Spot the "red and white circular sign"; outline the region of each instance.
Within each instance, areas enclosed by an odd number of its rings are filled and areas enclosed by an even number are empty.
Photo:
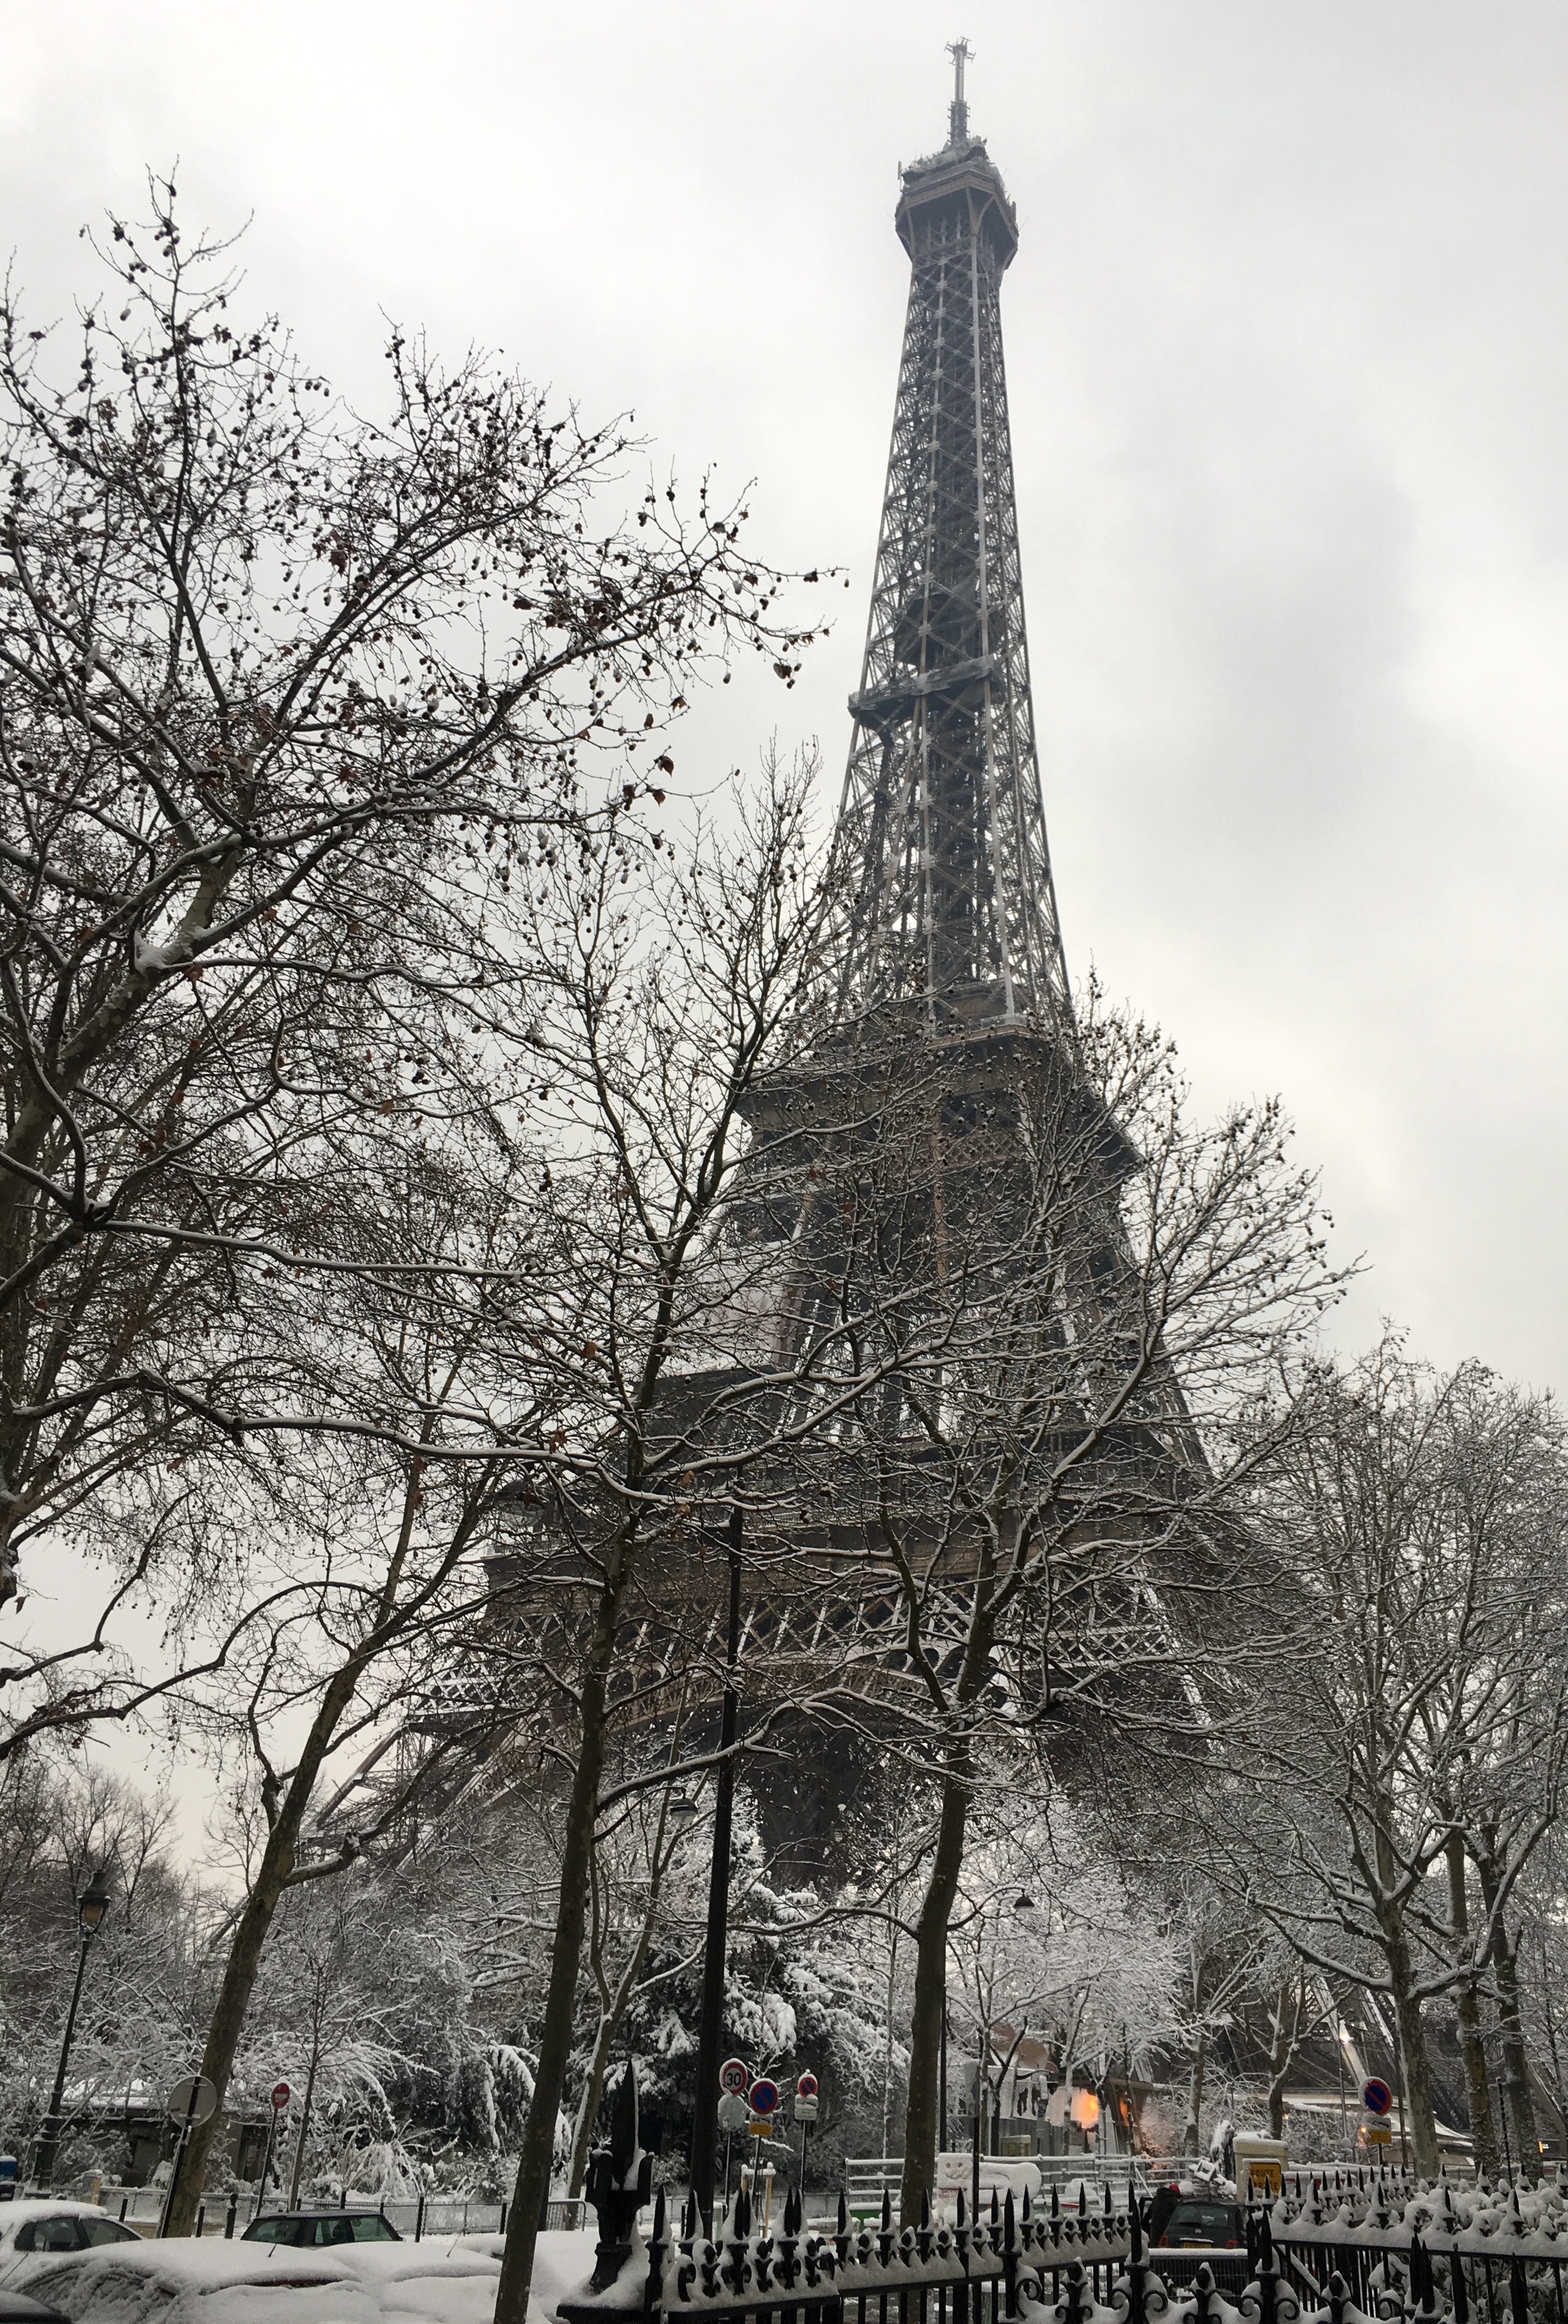
[[[271,2104],[275,2110],[281,2111],[288,2107],[291,2096],[291,2086],[285,2081],[280,2081],[274,2087],[271,2094]]]
[[[730,2058],[720,2067],[719,2080],[721,2090],[728,2095],[742,2095],[746,2091],[751,2077],[745,2062],[738,2058]]]
[[[798,2076],[797,2085],[797,2095],[805,2098],[815,2097],[818,2092],[818,2080],[813,2072],[806,2071]]]

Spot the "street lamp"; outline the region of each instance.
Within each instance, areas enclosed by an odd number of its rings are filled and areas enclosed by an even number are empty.
[[[51,2183],[60,2142],[64,2091],[88,1949],[111,1901],[104,1867],[97,1868],[78,1902],[79,1949],[73,1988],[50,2107],[42,2126],[37,2156],[36,2181],[41,2190]]]
[[[668,1813],[672,1823],[678,1829],[688,1829],[697,1813],[696,1804],[686,1793],[673,1794],[669,1802]]]

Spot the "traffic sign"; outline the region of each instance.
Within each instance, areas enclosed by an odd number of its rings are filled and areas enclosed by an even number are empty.
[[[213,2082],[205,2076],[185,2076],[171,2089],[164,2102],[169,2119],[181,2125],[199,2126],[206,2123],[217,2110],[217,2092]]]
[[[752,2114],[765,2118],[771,2116],[779,2106],[779,2093],[777,2084],[766,2078],[761,2078],[752,2084],[750,2093],[750,2104]]]
[[[797,2093],[798,2097],[815,2098],[818,2094],[818,2080],[815,2074],[809,2071],[804,2071],[798,2076],[797,2083]]]
[[[719,2126],[727,2133],[745,2127],[749,2117],[749,2111],[743,2096],[735,2092],[725,2092],[720,2097],[717,2111]]]
[[[1368,2143],[1374,2145],[1392,2145],[1392,2129],[1387,2123],[1375,2122],[1366,2127],[1365,2134]]]
[[[801,2123],[816,2121],[818,2113],[818,2099],[815,2094],[803,2094],[798,2090],[793,2102],[794,2119]]]
[[[274,2110],[281,2111],[289,2106],[291,2095],[291,2086],[285,2081],[280,2080],[274,2087],[271,2094],[271,2104]]]
[[[1364,2083],[1361,2094],[1363,2105],[1369,2114],[1379,2119],[1389,2113],[1394,2104],[1394,2094],[1388,2082],[1379,2078],[1372,2077]]]
[[[745,2094],[750,2078],[749,2070],[743,2061],[738,2058],[730,2058],[720,2067],[719,2079],[721,2091],[737,2096]]]

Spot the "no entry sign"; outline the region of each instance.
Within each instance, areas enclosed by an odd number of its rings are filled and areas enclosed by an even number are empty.
[[[291,2086],[285,2081],[281,2080],[273,2088],[271,2094],[271,2104],[274,2110],[281,2111],[288,2107],[291,2095]]]

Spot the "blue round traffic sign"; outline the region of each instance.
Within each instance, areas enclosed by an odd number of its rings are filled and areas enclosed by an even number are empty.
[[[1394,2104],[1394,2094],[1389,2085],[1380,2078],[1371,2077],[1364,2083],[1361,2094],[1363,2106],[1368,2113],[1380,2119],[1390,2112]]]
[[[770,2080],[764,2078],[757,2080],[752,2084],[748,2099],[753,2115],[765,2117],[777,2109],[780,2098],[777,2085]]]

